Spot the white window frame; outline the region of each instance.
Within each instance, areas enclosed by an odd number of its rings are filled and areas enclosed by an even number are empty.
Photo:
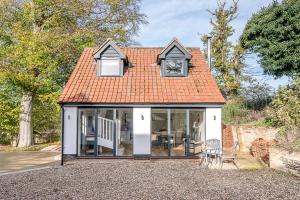
[[[101,76],[111,76],[113,77],[118,76],[122,76],[123,72],[122,67],[123,67],[122,62],[122,60],[118,58],[101,58],[100,62],[99,63],[99,70],[98,68],[99,72],[98,75]],[[112,74],[114,73],[108,74],[103,74],[103,68],[102,70],[103,62],[104,61],[116,61],[118,62],[118,66],[115,66],[116,67],[118,67],[118,73]],[[113,67],[115,67],[114,66],[110,66]]]

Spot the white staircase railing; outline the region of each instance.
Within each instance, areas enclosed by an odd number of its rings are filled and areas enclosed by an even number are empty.
[[[98,128],[97,139],[98,137],[97,145],[108,148],[113,149],[114,147],[114,131],[116,128],[117,138],[118,138],[117,143],[119,143],[120,139],[120,133],[119,135],[120,129],[120,124],[119,120],[112,120],[98,116]]]

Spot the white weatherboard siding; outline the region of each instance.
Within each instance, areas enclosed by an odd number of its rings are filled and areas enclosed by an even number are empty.
[[[221,118],[221,108],[206,108],[206,140],[211,139],[219,139],[221,142],[222,145],[222,135]]]
[[[76,145],[77,121],[77,107],[64,107],[64,143],[63,145],[64,149],[63,153],[66,154],[76,154],[76,149],[77,143]]]
[[[143,155],[147,154],[147,155],[151,153],[150,151],[151,145],[150,141],[151,129],[151,108],[133,108],[133,142],[134,140],[133,153],[135,155]]]

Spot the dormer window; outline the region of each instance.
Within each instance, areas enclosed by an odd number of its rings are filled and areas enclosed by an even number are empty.
[[[185,74],[185,66],[186,60],[180,59],[166,59],[164,63],[164,75],[167,76],[184,76]]]
[[[160,64],[161,68],[161,76],[169,76],[174,77],[187,76],[188,74],[188,63],[191,58],[191,54],[183,47],[176,38],[171,41],[167,47],[163,49],[158,58],[158,63]]]
[[[123,76],[124,66],[126,62],[126,57],[118,46],[110,39],[108,39],[99,49],[94,55],[94,59],[96,60],[96,66],[97,76]]]
[[[122,75],[122,71],[121,67],[122,67],[120,59],[113,59],[103,58],[100,60],[100,64],[99,68],[100,72],[100,76],[120,76]]]

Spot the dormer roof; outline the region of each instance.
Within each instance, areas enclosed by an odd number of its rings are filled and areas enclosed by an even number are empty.
[[[174,48],[176,48],[184,55],[187,60],[190,60],[192,58],[192,54],[181,44],[177,38],[173,38],[167,45],[160,53],[158,56],[158,62],[159,64],[162,59],[166,59],[167,54]]]
[[[98,48],[93,55],[94,57],[94,59],[100,59],[102,52],[104,52],[107,48],[111,47],[118,53],[120,58],[122,59],[126,59],[126,57],[124,53],[123,52],[114,41],[110,38],[108,39]]]

